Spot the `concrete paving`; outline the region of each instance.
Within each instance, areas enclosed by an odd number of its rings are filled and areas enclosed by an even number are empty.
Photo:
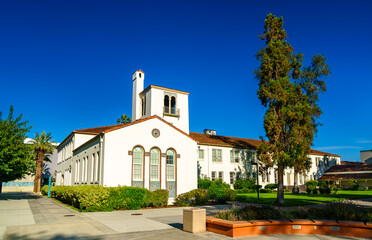
[[[182,231],[182,220],[183,208],[170,208],[107,212],[85,213],[80,213],[69,208],[50,199],[30,193],[4,193],[0,195],[0,239],[51,239],[55,240],[60,239],[88,239],[93,240],[116,239],[141,239],[145,240],[162,239],[175,239],[179,240],[188,239],[233,239],[226,236],[208,232],[193,234]],[[265,236],[257,236],[238,238],[241,239],[263,239],[267,240],[282,239],[322,239],[326,240],[345,239],[362,239],[360,238],[352,238],[331,236],[313,235],[267,235]],[[231,206],[229,205],[219,205],[215,206],[203,206],[207,211],[207,215],[212,215],[219,211]]]

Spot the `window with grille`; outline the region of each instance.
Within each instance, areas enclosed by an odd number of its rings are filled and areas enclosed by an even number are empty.
[[[200,149],[198,150],[199,156],[198,158],[201,160],[205,159],[204,158],[204,150]]]
[[[218,172],[218,179],[221,179],[223,182],[223,172]]]
[[[230,172],[230,184],[234,184],[234,182],[235,172]]]
[[[172,150],[168,150],[167,153],[166,161],[167,165],[166,167],[167,169],[167,180],[175,180],[175,152]]]
[[[212,162],[222,162],[222,156],[221,149],[212,149]]]
[[[143,179],[143,149],[140,147],[136,147],[133,151],[133,180],[138,181],[142,181]]]
[[[158,181],[159,179],[159,167],[160,151],[157,149],[155,148],[151,150],[150,157],[151,158],[150,163],[150,180],[154,181]]]
[[[211,179],[212,181],[216,180],[216,173],[217,172],[213,171],[211,173]]]

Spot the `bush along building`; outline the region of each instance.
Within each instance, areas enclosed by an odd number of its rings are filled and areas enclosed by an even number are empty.
[[[212,179],[220,179],[232,185],[237,178],[256,177],[257,167],[250,163],[256,159],[256,149],[260,141],[251,139],[222,136],[217,135],[216,131],[207,129],[202,133],[189,132],[189,121],[188,92],[152,85],[144,89],[144,81],[145,73],[139,69],[133,74],[132,117],[131,123],[81,129],[76,130],[69,134],[58,147],[58,158],[56,180],[56,185],[63,185],[72,186],[90,184],[109,186],[131,186],[145,188],[150,190],[163,189],[168,190],[170,200],[174,199],[177,195],[197,188],[197,177],[205,177]],[[303,185],[305,181],[320,178],[328,168],[334,165],[340,164],[340,156],[333,154],[312,150],[310,157],[313,163],[310,171],[299,175],[299,184]],[[275,167],[268,168],[259,164],[259,184],[263,185],[276,182]],[[284,184],[289,186],[293,184],[293,170],[287,169]]]

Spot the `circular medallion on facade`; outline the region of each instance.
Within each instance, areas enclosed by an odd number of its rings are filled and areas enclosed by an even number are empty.
[[[167,187],[169,188],[167,189],[172,190],[173,188],[173,186],[171,185]]]
[[[157,138],[158,137],[160,136],[160,131],[157,129],[153,129],[152,132],[153,137]]]

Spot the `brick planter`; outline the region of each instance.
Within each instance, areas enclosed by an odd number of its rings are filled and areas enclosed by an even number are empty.
[[[293,220],[261,220],[239,221],[232,221],[224,220],[209,216],[207,216],[206,223],[206,227],[207,231],[223,234],[232,237],[238,237],[255,235],[276,234],[310,234],[333,235],[360,237],[371,238],[372,236],[372,223],[369,222],[365,224],[362,222],[344,221],[322,220],[297,219]]]

